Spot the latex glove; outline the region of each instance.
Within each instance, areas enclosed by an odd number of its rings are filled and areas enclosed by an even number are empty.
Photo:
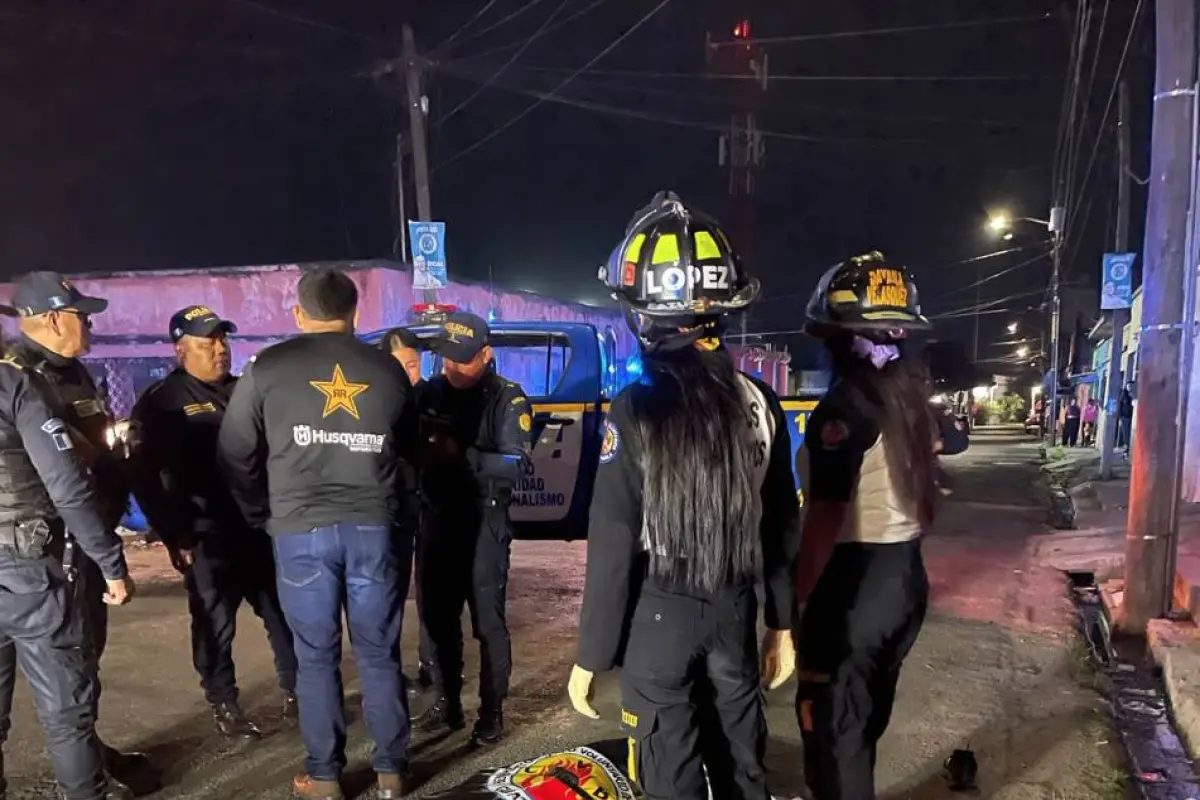
[[[594,673],[586,670],[578,665],[574,665],[568,682],[568,693],[572,706],[579,714],[592,719],[599,719],[600,715],[591,704],[591,700],[594,678]]]
[[[796,666],[796,654],[791,632],[787,630],[768,630],[764,636],[761,649],[761,671],[762,683],[768,691],[779,688],[794,674]]]

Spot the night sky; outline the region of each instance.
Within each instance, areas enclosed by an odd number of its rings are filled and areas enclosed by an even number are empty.
[[[730,211],[716,143],[741,82],[706,78],[705,33],[727,41],[737,21],[749,19],[754,39],[1024,17],[1025,21],[871,36],[853,35],[765,45],[772,77],[759,107],[767,152],[758,188],[751,266],[764,282],[765,300],[753,311],[751,331],[788,331],[800,327],[806,295],[828,264],[877,248],[914,270],[928,314],[945,315],[975,304],[975,290],[961,287],[1039,254],[1045,230],[1023,225],[1012,242],[999,242],[983,229],[990,209],[1045,219],[1051,202],[1076,0],[924,0],[920,3],[672,0],[564,90],[555,88],[658,6],[661,0],[498,0],[464,31],[486,0],[436,3],[296,0],[0,0],[0,277],[45,266],[67,272],[213,266],[389,256],[395,239],[394,138],[408,123],[396,78],[381,68],[399,55],[402,23],[409,21],[433,62],[428,78],[434,218],[446,220],[451,275],[548,293],[570,300],[603,298],[594,278],[632,213],[663,187],[722,218]],[[1095,288],[1100,256],[1112,240],[1115,197],[1114,102],[1099,139],[1097,133],[1137,2],[1089,0],[1092,22],[1082,76],[1071,189],[1065,280]],[[1134,173],[1144,176],[1148,157],[1152,3],[1146,3],[1126,61],[1133,102]],[[985,283],[981,299],[1018,312],[1041,304],[1050,266],[1045,258]],[[980,359],[1012,351],[995,347],[1011,314],[981,316]],[[972,343],[973,319],[961,316],[941,322],[937,336]],[[549,93],[555,96],[467,155],[462,153]],[[1133,249],[1140,250],[1143,189],[1135,184]],[[1010,246],[1019,251],[970,264],[962,261]],[[779,336],[770,341],[799,348],[799,336]],[[545,33],[516,55],[540,28]]]

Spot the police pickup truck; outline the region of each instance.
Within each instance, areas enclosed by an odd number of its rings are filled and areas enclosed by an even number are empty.
[[[570,540],[586,538],[592,486],[599,461],[603,418],[610,401],[622,387],[640,377],[640,363],[635,357],[619,364],[615,337],[599,333],[590,323],[554,322],[492,322],[489,339],[500,375],[521,385],[533,405],[535,442],[527,471],[514,489],[510,515],[517,539]],[[793,465],[810,412],[815,408],[818,396],[803,398],[781,398],[791,436]],[[131,497],[130,511],[122,522],[126,528],[144,533],[147,522]],[[423,353],[422,372],[427,377],[441,373],[440,358],[430,352]],[[422,340],[434,337],[441,329],[433,324],[410,327]],[[386,331],[363,334],[362,339],[377,344]]]

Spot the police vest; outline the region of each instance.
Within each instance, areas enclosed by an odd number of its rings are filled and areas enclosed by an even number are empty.
[[[747,424],[744,430],[745,447],[751,452],[750,462],[753,469],[751,484],[754,491],[760,494],[766,476],[776,432],[776,418],[771,412],[765,395],[753,381],[742,373],[736,373],[737,387],[745,407]],[[650,548],[649,532],[644,523],[641,538],[641,549],[647,552]],[[756,516],[752,524],[756,530],[761,520],[762,508],[761,503],[755,504]]]
[[[8,526],[24,521],[55,516],[55,511],[42,481],[24,448],[20,435],[11,423],[0,423],[0,526]]]
[[[923,532],[921,524],[905,511],[894,486],[886,453],[886,446],[881,435],[870,449],[865,453],[855,494],[838,539],[839,542],[855,542],[875,544],[892,544],[906,542],[919,538]]]

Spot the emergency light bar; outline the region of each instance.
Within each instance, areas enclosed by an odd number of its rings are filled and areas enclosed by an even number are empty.
[[[436,324],[444,321],[451,314],[458,310],[457,306],[452,304],[415,304],[409,309],[419,322],[426,324]]]

